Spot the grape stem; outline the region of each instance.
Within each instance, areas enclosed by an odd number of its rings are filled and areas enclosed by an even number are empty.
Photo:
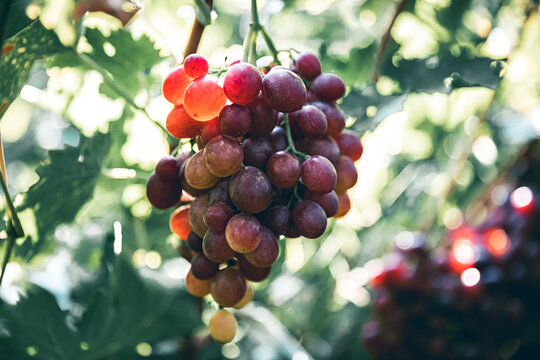
[[[264,27],[260,22],[257,5],[257,0],[251,0],[251,20],[248,32],[246,35],[244,43],[244,48],[242,61],[252,63],[250,64],[255,64],[256,45],[258,36],[260,34],[265,42],[270,53],[277,64],[281,64],[278,57],[278,52],[273,41]]]
[[[302,152],[298,151],[295,146],[292,137],[290,126],[289,118],[289,114],[287,113],[283,113],[283,119],[284,117],[283,126],[285,128],[288,146],[285,151],[287,151],[298,157],[300,157],[302,161],[308,156]]]

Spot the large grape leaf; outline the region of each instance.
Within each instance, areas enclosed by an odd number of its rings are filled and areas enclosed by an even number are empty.
[[[151,67],[162,60],[150,37],[144,35],[135,40],[131,33],[124,29],[112,30],[108,36],[104,34],[97,28],[86,28],[84,34],[87,41],[91,46],[92,50],[85,53],[100,69],[109,73],[117,86],[133,98],[141,89],[148,88],[157,81],[150,74]],[[63,67],[67,66],[72,67],[82,66],[86,69],[89,69],[88,65],[83,63],[76,52],[58,54],[48,65]],[[114,99],[118,98],[118,93],[104,82],[99,90],[104,94]]]
[[[4,305],[0,310],[0,314],[10,334],[8,342],[11,346],[13,351],[21,352],[26,349],[33,349],[28,351],[36,351],[39,359],[44,360],[66,360],[79,359],[81,351],[80,345],[80,336],[66,325],[66,312],[61,311],[53,295],[40,287],[35,286],[29,291],[28,295],[20,300],[15,307]],[[6,354],[8,359],[16,359],[12,354]],[[0,353],[8,349],[0,349]]]
[[[35,252],[50,233],[54,231],[57,225],[73,221],[81,207],[92,198],[94,189],[101,172],[102,163],[109,151],[111,142],[110,135],[98,133],[89,139],[82,136],[78,147],[67,147],[62,150],[54,150],[49,152],[49,162],[39,167],[36,171],[41,178],[27,192],[23,208],[32,208],[35,214],[39,237]]]
[[[426,92],[430,93],[440,91],[448,91],[445,84],[445,80],[455,74],[459,74],[459,77],[472,86],[481,86],[495,89],[498,85],[500,81],[500,66],[499,62],[489,58],[484,58],[480,57],[472,58],[462,53],[459,57],[447,56],[439,59],[435,57],[424,59],[401,60],[396,65],[389,61],[386,61],[381,64],[380,74],[386,76],[399,83],[401,89],[405,91]]]
[[[28,78],[33,62],[40,59],[44,59],[52,55],[67,50],[60,42],[55,32],[45,29],[39,21],[34,21],[24,29],[4,42],[2,46],[0,61],[0,76],[2,79],[2,85],[0,88],[0,118],[8,106],[18,95]]]
[[[153,343],[159,340],[176,339],[193,333],[202,324],[195,299],[177,285],[165,286],[155,280],[148,280],[142,277],[126,257],[111,255],[111,251],[106,251],[100,275],[93,281],[80,285],[75,292],[80,294],[74,299],[85,309],[79,321],[69,312],[61,311],[52,294],[38,287],[32,287],[26,296],[14,306],[0,304],[0,328],[6,331],[0,331],[0,355],[7,359],[25,359],[24,353],[28,351],[34,352],[37,358],[44,360],[94,360],[128,358],[127,354],[135,355],[135,346],[141,342]]]

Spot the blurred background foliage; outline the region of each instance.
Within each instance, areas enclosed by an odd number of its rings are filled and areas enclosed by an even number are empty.
[[[341,106],[349,117],[348,125],[363,138],[365,153],[357,165],[360,177],[351,194],[353,209],[345,218],[332,222],[323,238],[281,240],[281,254],[270,279],[256,286],[255,303],[238,312],[240,330],[232,343],[222,346],[209,341],[204,324],[215,305],[205,303],[201,322],[199,304],[183,290],[183,280],[189,264],[177,255],[178,240],[168,229],[169,212],[152,209],[145,197],[145,182],[157,160],[168,152],[168,142],[154,122],[163,123],[170,107],[161,96],[161,80],[181,59],[197,10],[194,2],[181,0],[148,0],[136,2],[142,8],[125,28],[117,18],[97,11],[75,21],[72,14],[81,3],[89,8],[106,2],[95,0],[17,0],[12,2],[0,60],[0,124],[10,189],[27,236],[17,240],[0,289],[0,357],[8,359],[217,359],[369,359],[360,343],[360,327],[369,314],[370,292],[366,286],[370,272],[380,264],[378,258],[417,231],[426,232],[431,243],[438,243],[447,231],[466,223],[476,224],[484,220],[487,202],[501,203],[510,189],[497,183],[502,173],[515,162],[525,145],[540,134],[540,18],[536,3],[523,0],[383,0],[259,0],[260,15],[279,49],[311,50],[320,56],[324,71],[339,73],[349,87]],[[248,28],[250,2],[217,0],[198,51],[218,69],[226,60],[241,58],[243,38]],[[5,224],[1,224],[0,243],[3,253],[7,245]],[[259,55],[266,55],[263,41],[259,38]]]

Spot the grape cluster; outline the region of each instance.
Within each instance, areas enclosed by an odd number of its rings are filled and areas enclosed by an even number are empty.
[[[188,56],[183,64],[169,74],[163,84],[163,96],[175,106],[167,117],[166,128],[174,137],[193,139],[199,151],[163,157],[157,164],[147,184],[147,196],[153,206],[164,209],[175,206],[182,199],[191,203],[176,209],[170,219],[171,230],[182,239],[182,253],[192,264],[186,279],[186,289],[198,298],[210,294],[221,307],[240,307],[248,303],[254,294],[250,282],[259,282],[267,278],[279,254],[278,236],[318,238],[326,231],[328,217],[343,217],[352,206],[346,191],[356,184],[358,174],[354,164],[362,155],[363,148],[359,137],[345,130],[345,116],[336,103],[345,93],[345,85],[337,75],[321,72],[321,64],[313,53],[300,53],[289,68],[273,65],[261,70],[249,63],[237,62],[229,66],[221,80],[210,76],[208,62],[198,54]],[[217,340],[227,342],[234,336],[235,322],[233,315],[225,310],[216,313],[210,324],[211,335]]]
[[[444,360],[467,359],[490,360],[536,358],[540,350],[540,226],[540,197],[534,198],[532,191],[527,187],[520,187],[514,191],[505,205],[493,210],[483,225],[476,227],[463,226],[449,233],[447,244],[430,252],[419,240],[395,252],[384,270],[372,279],[374,294],[372,304],[376,318],[364,324],[362,334],[365,347],[374,354],[376,359],[429,359]]]

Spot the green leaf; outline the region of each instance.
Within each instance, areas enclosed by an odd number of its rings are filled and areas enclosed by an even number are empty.
[[[430,93],[440,91],[448,92],[449,89],[445,87],[445,79],[449,77],[454,73],[459,73],[462,79],[468,83],[493,89],[497,87],[500,81],[500,72],[499,67],[495,66],[498,62],[492,59],[479,57],[473,58],[463,54],[458,57],[450,56],[450,55],[440,59],[435,57],[424,59],[402,60],[395,65],[391,62],[387,61],[382,64],[380,74],[386,76],[399,83],[401,89],[407,91],[426,92]]]
[[[132,97],[138,94],[141,89],[148,89],[158,81],[150,75],[150,69],[163,59],[148,36],[144,35],[138,39],[134,39],[131,33],[124,29],[115,30],[106,36],[97,28],[85,28],[85,37],[93,50],[83,54],[90,58],[96,65],[110,74],[115,82],[115,84]],[[60,54],[49,62],[49,66],[72,67],[82,66],[88,69],[81,61],[77,53],[73,52]],[[101,92],[113,99],[118,98],[118,93],[108,85],[103,83],[100,88]]]
[[[66,360],[81,359],[80,336],[69,328],[66,322],[66,313],[61,311],[53,295],[40,287],[35,286],[29,292],[27,296],[22,298],[15,306],[3,306],[0,310],[0,316],[4,319],[10,334],[10,342],[13,348],[21,352],[25,349],[31,348],[37,351],[36,356],[41,360]]]
[[[98,133],[89,139],[82,137],[78,147],[67,147],[62,150],[49,151],[49,162],[35,170],[41,178],[27,191],[24,208],[32,208],[35,214],[39,237],[34,253],[50,233],[55,231],[56,226],[73,221],[84,204],[91,199],[97,181],[101,173],[101,167],[104,159],[108,153],[111,141],[109,135]]]
[[[60,42],[54,31],[46,30],[39,21],[35,21],[19,33],[8,39],[2,45],[2,54],[0,58],[0,78],[2,78],[2,85],[0,88],[0,117],[4,113],[8,106],[18,95],[21,89],[27,80],[33,63],[37,60],[46,58],[54,54],[68,50]]]
[[[78,325],[84,340],[88,343],[94,357],[99,358],[112,355],[120,349],[133,348],[142,341],[151,342],[165,338],[174,338],[191,334],[194,328],[200,325],[200,315],[196,309],[196,300],[178,287],[166,287],[154,282],[147,281],[140,277],[126,257],[115,257],[111,273],[104,273],[100,280],[98,290],[94,293],[86,311]]]
[[[8,332],[0,331],[0,354],[7,359],[26,359],[18,354],[23,354],[30,348],[37,353],[35,358],[42,360],[94,360],[128,358],[121,355],[134,353],[135,346],[141,342],[153,343],[159,341],[178,338],[192,334],[202,323],[197,307],[197,300],[175,284],[165,286],[156,280],[162,275],[153,271],[151,280],[142,277],[125,256],[115,256],[112,250],[112,236],[107,242],[100,275],[93,281],[82,284],[74,292],[73,296],[85,310],[79,321],[75,321],[71,314],[61,311],[52,294],[36,286],[32,287],[28,294],[14,306],[0,305],[0,330],[4,327]]]
[[[211,22],[211,10],[209,6],[206,2],[205,0],[195,0],[195,2],[197,6],[196,12],[197,18],[200,23],[205,26],[209,25]]]

